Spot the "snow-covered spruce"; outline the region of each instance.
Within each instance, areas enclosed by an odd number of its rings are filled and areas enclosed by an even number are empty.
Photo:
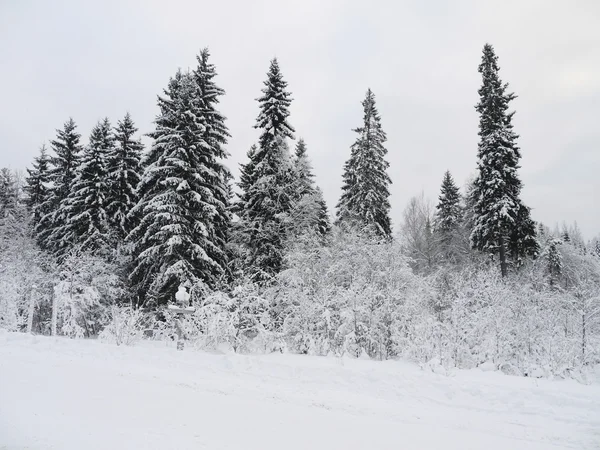
[[[74,121],[71,117],[64,125],[63,129],[57,130],[57,138],[50,142],[55,155],[50,157],[50,169],[48,179],[50,187],[47,197],[40,207],[43,215],[35,226],[35,231],[39,245],[44,249],[54,252],[59,251],[63,243],[56,241],[52,234],[56,231],[60,232],[67,222],[64,209],[59,208],[69,194],[74,180],[76,176],[82,149],[80,142],[81,135],[76,131],[77,127]]]
[[[66,225],[52,233],[51,238],[55,243],[55,247],[58,254],[63,255],[74,247],[78,247],[81,251],[100,254],[107,253],[112,245],[111,236],[106,208],[106,200],[109,190],[109,173],[106,165],[107,159],[114,146],[114,138],[110,121],[106,118],[96,124],[91,133],[89,144],[84,150],[80,162],[77,175],[73,183],[70,193],[59,208],[59,213],[66,218]]]
[[[218,113],[216,106],[223,91],[214,84],[215,69],[208,61],[208,51],[202,51],[198,67],[193,73],[178,72],[171,80],[164,96],[159,98],[160,115],[156,118],[156,128],[152,135],[154,143],[144,163],[144,172],[138,188],[139,201],[130,213],[130,218],[138,223],[126,239],[133,245],[135,265],[130,277],[143,297],[160,302],[168,300],[182,282],[200,280],[213,287],[226,269],[225,234],[230,219],[227,204],[229,192],[228,183],[230,175],[222,161],[227,155],[223,147],[228,135],[223,116]]]
[[[289,216],[296,197],[294,167],[286,140],[293,137],[294,130],[288,121],[291,98],[279,67],[278,61],[274,58],[271,62],[262,96],[258,99],[260,110],[255,127],[261,131],[258,145],[248,153],[250,160],[242,169],[243,176],[240,185],[243,191],[240,197],[238,208],[241,216],[241,231],[246,252],[245,265],[257,280],[268,281],[281,270],[284,254],[284,248],[289,228]]]
[[[391,180],[386,172],[390,165],[385,158],[388,150],[383,146],[387,139],[382,127],[373,92],[369,89],[362,104],[364,112],[362,126],[353,130],[359,135],[356,141],[351,147],[351,155],[344,166],[342,194],[337,206],[337,222],[355,224],[360,227],[366,227],[379,236],[391,237],[391,221],[389,215],[390,208],[389,197],[389,187]]]
[[[123,240],[131,228],[126,217],[137,202],[136,190],[141,176],[141,166],[140,162],[143,146],[139,140],[134,137],[138,130],[128,112],[123,119],[118,122],[114,130],[115,143],[109,150],[107,154],[107,168],[109,184],[106,200],[106,210],[111,228],[119,240]]]
[[[508,84],[503,84],[499,77],[498,59],[491,45],[485,44],[483,51],[482,61],[479,67],[483,82],[479,90],[480,100],[476,107],[479,114],[478,175],[474,183],[473,197],[474,213],[474,227],[471,234],[471,239],[473,247],[499,256],[501,272],[503,276],[507,276],[509,255],[517,263],[522,256],[537,254],[538,248],[535,236],[535,225],[530,216],[529,208],[523,204],[520,195],[522,185],[517,172],[521,155],[516,142],[518,136],[513,129],[512,120],[514,113],[508,111],[510,102],[517,96],[507,92]]]

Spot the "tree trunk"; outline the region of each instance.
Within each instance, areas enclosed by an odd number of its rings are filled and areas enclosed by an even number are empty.
[[[58,299],[56,293],[56,292],[53,293],[52,304],[52,310],[51,331],[51,335],[54,336],[57,334],[57,330],[58,308]]]
[[[506,277],[507,275],[506,249],[505,248],[504,237],[500,235],[499,242],[499,251],[500,265],[502,277]]]
[[[27,334],[31,334],[33,326],[33,319],[35,308],[36,296],[36,292],[35,287],[32,287],[30,294],[28,313]]]

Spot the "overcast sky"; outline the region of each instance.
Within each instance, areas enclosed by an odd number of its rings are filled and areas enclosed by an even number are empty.
[[[477,70],[484,42],[493,44],[499,57],[502,78],[519,97],[513,102],[515,131],[521,136],[523,198],[533,210],[533,218],[550,226],[576,220],[587,239],[600,233],[600,0],[410,1],[274,0],[256,1],[54,1],[0,0],[0,166],[22,169],[29,165],[41,144],[50,140],[70,115],[75,119],[86,143],[92,125],[106,115],[115,123],[128,110],[143,134],[151,131],[157,110],[156,98],[179,67],[193,69],[199,49],[208,45],[219,75],[217,81],[227,92],[221,104],[231,132],[229,165],[236,176],[248,148],[259,136],[253,128],[258,111],[257,99],[272,56],[276,56],[293,97],[290,120],[299,137],[305,137],[317,178],[332,212],[340,194],[342,167],[362,117],[361,102],[368,87],[374,91],[388,141],[391,187],[392,220],[397,228],[408,199],[422,191],[435,202],[444,171],[449,169],[461,187],[476,168],[478,118],[474,109],[481,80]]]

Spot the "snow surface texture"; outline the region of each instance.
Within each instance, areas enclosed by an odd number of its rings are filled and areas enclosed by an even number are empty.
[[[584,385],[572,380],[538,380],[475,370],[440,374],[405,363],[275,354],[259,356],[176,351],[173,343],[145,342],[136,347],[119,347],[95,341],[29,336],[0,330],[0,449],[285,449],[504,449],[573,449],[600,448],[600,384]]]

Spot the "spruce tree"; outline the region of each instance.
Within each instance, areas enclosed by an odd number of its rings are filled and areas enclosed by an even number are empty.
[[[440,196],[438,197],[439,201],[436,207],[435,222],[435,230],[441,235],[444,242],[449,241],[452,235],[456,230],[460,223],[462,215],[462,209],[460,204],[461,198],[459,191],[450,172],[446,171],[442,182]]]
[[[314,193],[315,189],[314,176],[311,162],[308,157],[306,144],[304,139],[300,138],[296,146],[295,153],[294,167],[296,176],[296,183],[297,183],[295,191],[299,197],[308,194]]]
[[[311,162],[308,156],[306,143],[303,139],[299,139],[295,150],[294,167],[294,187],[292,190],[294,197],[294,204],[290,213],[291,217],[293,232],[297,237],[308,232],[316,233],[322,237],[326,235],[330,229],[329,217],[326,204],[323,197],[322,191],[316,186]]]
[[[202,281],[210,287],[215,287],[226,270],[227,260],[225,245],[226,227],[229,222],[228,201],[229,191],[228,184],[230,176],[222,161],[227,155],[223,147],[227,140],[228,134],[223,117],[216,108],[219,98],[225,92],[214,84],[215,69],[208,61],[208,51],[200,53],[198,68],[192,73],[178,73],[171,80],[164,96],[158,99],[160,113],[156,120],[156,128],[152,135],[154,142],[148,155],[138,191],[141,197],[129,216],[139,221],[126,239],[133,244],[134,267],[130,277],[138,288],[141,296],[159,302],[168,301],[181,283]]]
[[[247,250],[246,264],[257,281],[266,282],[280,271],[282,266],[285,242],[289,226],[289,215],[296,195],[293,191],[295,178],[286,138],[293,138],[294,130],[288,121],[291,98],[276,59],[272,59],[261,96],[258,100],[260,111],[255,128],[262,130],[258,145],[249,152],[250,161],[243,167],[240,185],[243,191],[240,200],[240,208],[245,246]]]
[[[16,208],[18,200],[18,192],[14,175],[8,168],[2,168],[0,171],[0,217],[4,217]]]
[[[491,45],[485,44],[483,51],[482,63],[478,66],[484,82],[479,90],[480,100],[475,109],[480,114],[479,131],[480,141],[478,145],[478,175],[474,184],[474,227],[471,233],[471,242],[473,247],[479,250],[499,255],[502,276],[507,276],[509,249],[514,256],[533,255],[537,252],[535,236],[535,227],[529,216],[529,209],[522,204],[520,193],[522,185],[517,173],[521,154],[516,142],[518,136],[513,130],[512,120],[514,113],[508,111],[510,102],[515,98],[515,94],[507,92],[508,85],[503,83],[499,77],[498,59]]]
[[[32,168],[27,170],[28,175],[25,180],[25,185],[24,189],[27,195],[26,203],[31,212],[32,220],[32,226],[35,227],[39,222],[44,213],[40,206],[46,201],[48,196],[49,168],[49,157],[47,153],[45,145],[42,145],[38,156],[34,158]]]
[[[138,130],[128,112],[123,119],[118,122],[114,130],[115,144],[106,154],[109,188],[106,203],[106,210],[110,225],[119,240],[123,240],[132,227],[127,220],[127,216],[137,201],[136,191],[141,175],[141,160],[143,145],[134,136]]]
[[[77,126],[71,117],[64,125],[63,129],[57,131],[57,138],[50,143],[55,154],[50,159],[49,181],[51,185],[47,197],[40,207],[44,214],[36,225],[35,230],[39,246],[50,251],[56,250],[58,243],[52,240],[51,236],[66,226],[65,209],[60,207],[69,194],[78,169],[81,149],[80,140],[81,135],[76,130]]]
[[[375,96],[369,88],[362,104],[364,109],[363,126],[354,130],[359,136],[351,148],[351,156],[344,166],[342,194],[337,207],[337,222],[342,223],[346,222],[354,224],[362,228],[372,229],[378,236],[391,237],[391,228],[389,195],[389,187],[391,180],[387,173],[390,164],[385,160],[387,151],[383,144],[387,141],[386,135],[381,126],[381,120],[375,104]]]
[[[561,275],[563,266],[562,263],[562,256],[559,250],[558,251],[558,246],[562,244],[561,240],[554,237],[550,237],[547,242],[547,247],[545,252],[546,262],[546,270],[548,274],[550,286],[554,286],[558,283],[560,275]]]
[[[66,226],[60,230],[56,230],[51,237],[55,244],[55,251],[60,255],[64,255],[67,251],[76,246],[81,250],[94,254],[107,254],[110,248],[112,240],[106,210],[106,201],[109,191],[109,178],[106,164],[109,154],[114,151],[114,144],[115,140],[109,120],[105,118],[93,128],[90,137],[89,144],[82,152],[78,173],[72,185],[71,192],[61,207],[67,219]]]
[[[230,136],[225,117],[218,109],[220,99],[226,92],[216,84],[214,79],[217,75],[215,66],[209,61],[210,55],[208,48],[204,48],[197,57],[197,66],[193,74],[197,87],[201,111],[202,123],[205,128],[203,138],[207,145],[206,152],[200,160],[204,168],[201,172],[203,180],[202,187],[213,197],[209,201],[213,209],[212,216],[212,229],[214,234],[211,238],[212,242],[218,249],[218,265],[222,268],[227,266],[226,246],[231,228],[231,199],[232,195],[231,186],[233,176],[223,162],[229,155],[225,148]]]
[[[322,236],[326,236],[330,233],[331,229],[331,223],[328,208],[324,198],[322,190],[318,186],[316,189],[315,196],[318,207],[317,219],[316,224],[316,229],[318,233]]]

